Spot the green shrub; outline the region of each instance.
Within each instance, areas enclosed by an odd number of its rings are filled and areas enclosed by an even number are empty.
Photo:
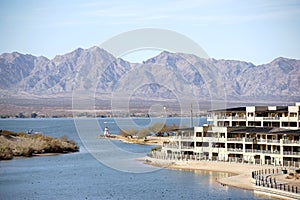
[[[153,151],[160,151],[161,150],[161,146],[157,146],[155,147],[154,147],[150,150]]]
[[[125,129],[120,131],[120,135],[126,137],[136,135],[138,132],[138,130],[132,129]]]

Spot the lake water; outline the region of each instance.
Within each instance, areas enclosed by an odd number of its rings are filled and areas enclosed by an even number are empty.
[[[193,172],[162,169],[156,169],[146,173],[130,173],[107,166],[101,163],[94,155],[90,154],[81,141],[76,129],[73,119],[4,119],[0,121],[0,129],[4,129],[14,131],[25,131],[31,128],[35,131],[43,133],[50,136],[59,137],[66,135],[80,144],[80,152],[76,153],[53,156],[40,156],[29,158],[19,158],[8,161],[0,161],[0,200],[10,199],[14,200],[21,199],[121,199],[262,199],[262,198],[254,196],[253,192],[230,187],[225,187],[215,182],[215,178],[225,177],[229,175],[227,173],[202,171]],[[112,143],[123,151],[138,152],[138,155],[146,155],[152,147],[150,146],[126,144],[116,141]],[[101,127],[109,126],[111,133],[118,133],[120,129],[126,127],[126,119],[120,120],[118,122],[113,119],[97,119]],[[189,119],[175,118],[170,118],[166,119],[158,118],[155,122],[166,120],[166,124],[189,124]],[[140,128],[150,124],[149,119],[133,119],[139,129]],[[202,124],[206,122],[205,118],[195,119],[194,124]],[[138,161],[134,161],[138,165],[143,165]],[[96,144],[100,140],[94,139]]]

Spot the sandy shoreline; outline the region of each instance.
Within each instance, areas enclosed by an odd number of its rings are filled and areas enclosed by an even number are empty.
[[[179,170],[179,169],[184,170],[204,170],[222,172],[226,172],[232,174],[229,177],[221,178],[216,181],[222,184],[248,190],[254,190],[254,186],[251,181],[251,177],[252,171],[266,169],[274,169],[279,167],[268,166],[266,165],[253,165],[249,164],[233,163],[213,161],[176,161],[176,163],[171,161],[160,160],[148,157],[144,158],[143,157],[144,163],[164,168]],[[281,179],[286,182],[290,182],[292,180],[286,179]]]
[[[102,136],[98,136],[98,139],[118,140],[124,143],[134,144],[147,145],[162,146],[163,142],[167,142],[169,141],[169,137],[164,137],[148,136],[147,139],[141,138],[133,138],[121,136],[120,135],[110,134],[111,135],[104,137],[106,136],[100,135]]]
[[[256,165],[250,164],[229,162],[215,161],[179,161],[173,162],[175,161],[157,159],[149,157],[143,157],[145,158],[136,159],[144,162],[144,163],[158,167],[171,169],[176,170],[201,170],[221,172],[230,173],[229,177],[221,178],[217,179],[216,181],[223,185],[226,185],[242,189],[249,190],[254,190],[254,186],[252,178],[252,172],[260,170],[278,169],[281,171],[282,168],[278,166],[266,165]],[[111,135],[114,137],[98,137],[101,138],[116,140],[119,140],[125,143],[137,144],[150,145],[162,145],[163,141],[164,142],[170,139],[169,138],[159,137],[148,137],[147,140],[142,139],[128,138],[122,136],[116,135]],[[290,178],[286,178],[290,175],[279,174],[270,176],[277,179],[278,183],[289,184],[300,188],[300,177],[299,173],[296,177]],[[294,170],[288,169],[289,172],[294,172]]]

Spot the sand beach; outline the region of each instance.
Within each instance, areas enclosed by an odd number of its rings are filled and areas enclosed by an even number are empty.
[[[211,171],[226,172],[231,174],[231,176],[223,178],[216,180],[218,182],[223,185],[226,185],[248,190],[254,190],[254,185],[251,181],[251,177],[252,171],[262,170],[269,169],[277,169],[281,170],[281,168],[276,166],[264,165],[258,165],[228,162],[214,161],[179,161],[173,162],[175,161],[162,160],[149,157],[142,158],[145,163],[152,165],[170,169],[179,170],[206,170]],[[295,186],[300,187],[300,180],[296,177],[291,177],[287,174],[282,174],[278,175],[271,176],[276,178],[279,182],[284,183],[291,184]],[[289,171],[294,171],[290,169]]]

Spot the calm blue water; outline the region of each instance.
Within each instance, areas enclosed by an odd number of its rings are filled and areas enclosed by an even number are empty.
[[[216,178],[229,176],[227,173],[205,172],[196,172],[178,171],[162,169],[147,173],[127,173],[113,169],[102,164],[90,154],[87,151],[81,143],[72,119],[4,119],[0,121],[0,129],[5,129],[13,131],[25,131],[30,128],[48,135],[59,137],[65,135],[78,142],[81,147],[80,152],[55,156],[47,156],[15,159],[8,161],[0,161],[0,200],[12,199],[14,200],[21,199],[131,199],[262,199],[254,196],[252,192],[230,187],[225,187],[215,182]],[[125,144],[115,141],[114,144],[127,151],[138,152],[146,154],[150,151],[151,146]],[[114,119],[99,119],[101,127],[108,126],[112,133],[118,133],[120,123],[114,123]],[[137,125],[143,126],[150,123],[145,119],[136,119]],[[180,118],[167,119],[167,124],[180,123]],[[205,119],[199,119],[199,124],[205,123]],[[190,120],[184,119],[185,120],[188,126]]]

